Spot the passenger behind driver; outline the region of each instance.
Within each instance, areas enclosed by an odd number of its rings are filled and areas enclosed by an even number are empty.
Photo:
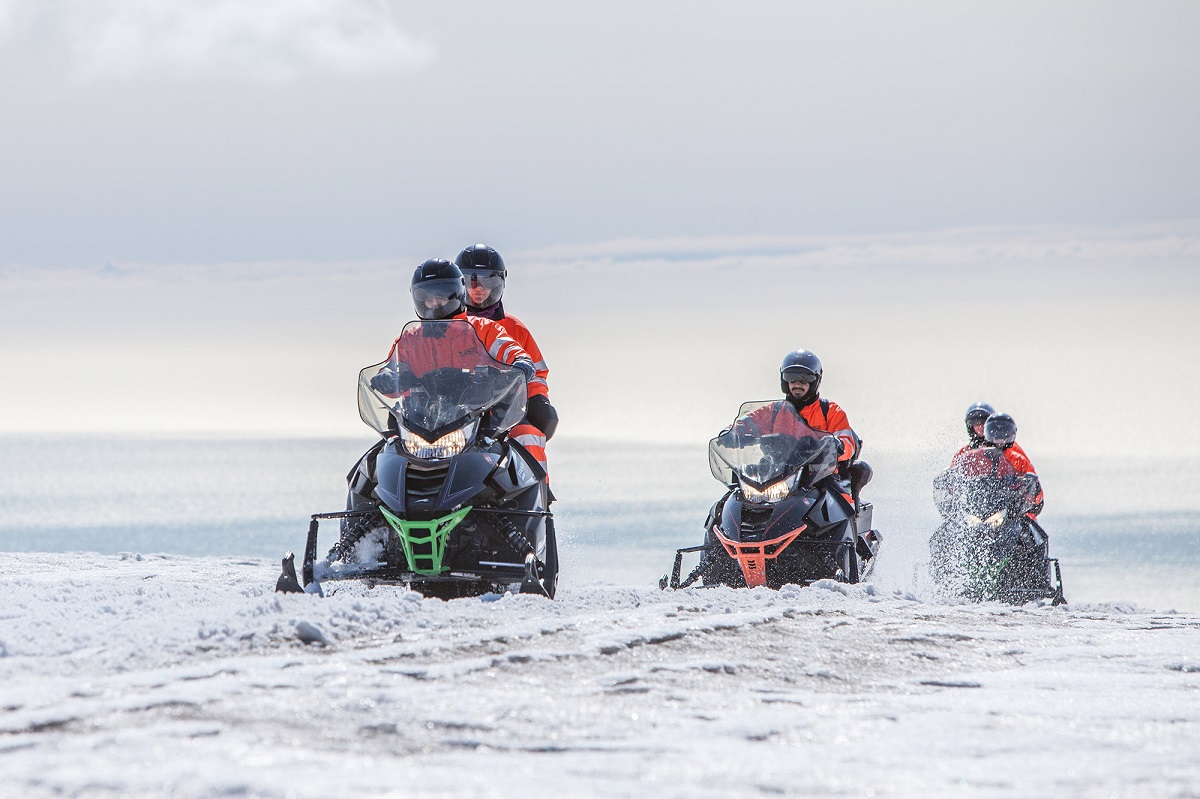
[[[464,276],[467,295],[468,312],[471,316],[490,320],[501,327],[510,338],[523,348],[533,361],[535,373],[529,382],[529,394],[526,418],[510,432],[509,436],[520,444],[547,470],[546,442],[553,436],[558,424],[558,416],[548,397],[548,369],[540,349],[528,328],[520,319],[507,313],[502,302],[508,272],[503,259],[495,249],[485,244],[480,243],[465,247],[454,260]]]

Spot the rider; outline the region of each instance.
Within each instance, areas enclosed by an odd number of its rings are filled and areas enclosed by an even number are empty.
[[[1031,474],[1036,478],[1036,472],[1029,458],[1015,441],[1017,430],[1015,420],[1007,413],[994,413],[985,420],[984,431],[987,445],[999,448],[1018,474]],[[1044,506],[1044,496],[1039,479],[1036,484],[1036,493],[1032,500],[1032,508],[1028,514],[1030,518],[1036,518]]]
[[[861,447],[861,440],[850,426],[847,416],[837,403],[819,396],[819,388],[823,375],[823,367],[819,358],[808,350],[800,349],[785,355],[780,367],[780,385],[787,403],[791,405],[808,426],[817,431],[830,433],[837,438],[839,449],[839,477],[850,482],[854,495],[871,479],[872,471],[867,463],[855,460]],[[780,402],[760,407],[746,417],[756,423],[765,433],[788,417],[779,418]]]
[[[528,353],[506,333],[503,327],[494,321],[467,314],[468,301],[464,275],[457,266],[443,259],[428,259],[416,268],[410,287],[417,315],[422,321],[465,320],[473,327],[478,338],[487,349],[490,357],[520,369],[528,378],[527,391],[531,398],[536,390],[536,369]],[[394,341],[388,357],[391,359],[401,341],[407,336],[422,335],[418,328],[410,328]]]
[[[413,327],[406,329],[393,343],[388,355],[388,361],[393,363],[393,357],[403,342],[407,357],[412,361],[415,354],[423,363],[408,363],[419,368],[421,374],[433,368],[454,365],[437,362],[448,352],[454,354],[472,353],[482,344],[492,358],[521,370],[527,378],[527,394],[535,390],[534,378],[536,373],[532,359],[519,345],[506,335],[502,326],[488,319],[468,315],[465,279],[457,266],[444,259],[428,259],[417,267],[412,279],[410,289],[417,315],[422,321],[465,320],[474,328],[474,335],[466,335],[461,326],[429,328]],[[373,486],[375,458],[386,442],[381,440],[366,452],[347,476],[352,495],[368,496]],[[403,376],[387,365],[371,379],[372,387],[385,394],[397,397],[403,389]],[[443,336],[453,336],[452,346],[447,346]]]
[[[506,313],[502,302],[507,272],[502,256],[493,248],[483,243],[469,245],[458,254],[454,262],[462,271],[466,281],[468,310],[471,315],[492,320],[501,326],[509,337],[522,347],[534,362],[535,376],[529,381],[529,395],[526,419],[509,433],[546,468],[546,442],[553,436],[558,424],[558,416],[548,397],[548,369],[539,347],[525,324],[516,317]]]

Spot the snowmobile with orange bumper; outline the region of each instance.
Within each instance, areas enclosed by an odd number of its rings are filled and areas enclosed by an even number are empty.
[[[833,435],[812,429],[789,402],[779,401],[744,402],[734,423],[708,443],[709,463],[713,476],[729,490],[712,508],[705,523],[704,544],[677,550],[671,574],[660,579],[660,587],[676,589],[692,586],[777,587],[787,584],[806,584],[830,578],[855,584],[866,578],[873,569],[881,541],[880,533],[872,527],[873,505],[859,498],[859,491],[870,478],[870,469],[864,462],[843,470],[848,479],[839,478],[839,442]],[[698,552],[699,562],[686,578],[681,578],[684,557]]]

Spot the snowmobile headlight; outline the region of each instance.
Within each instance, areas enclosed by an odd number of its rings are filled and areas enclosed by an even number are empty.
[[[797,475],[793,474],[789,477],[771,484],[761,491],[749,485],[743,480],[741,484],[742,494],[746,501],[753,503],[774,503],[779,502],[786,498],[795,487]]]
[[[440,459],[449,458],[459,455],[474,438],[480,420],[475,419],[464,427],[449,433],[432,442],[428,442],[422,437],[400,426],[400,432],[403,445],[406,451],[415,458],[424,459]]]
[[[998,528],[1004,521],[1006,517],[1006,509],[1001,509],[987,518],[985,521],[993,529]]]

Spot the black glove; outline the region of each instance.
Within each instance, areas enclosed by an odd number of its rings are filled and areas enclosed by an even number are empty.
[[[381,371],[371,378],[369,382],[370,387],[376,391],[385,394],[395,394],[399,393],[399,377],[398,372],[386,369]]]
[[[545,395],[534,395],[528,399],[527,411],[525,421],[537,428],[544,434],[548,441],[552,437],[558,425],[559,417]]]
[[[532,381],[536,373],[532,362],[528,360],[520,359],[512,363],[513,367],[521,371],[526,377],[527,381]]]

